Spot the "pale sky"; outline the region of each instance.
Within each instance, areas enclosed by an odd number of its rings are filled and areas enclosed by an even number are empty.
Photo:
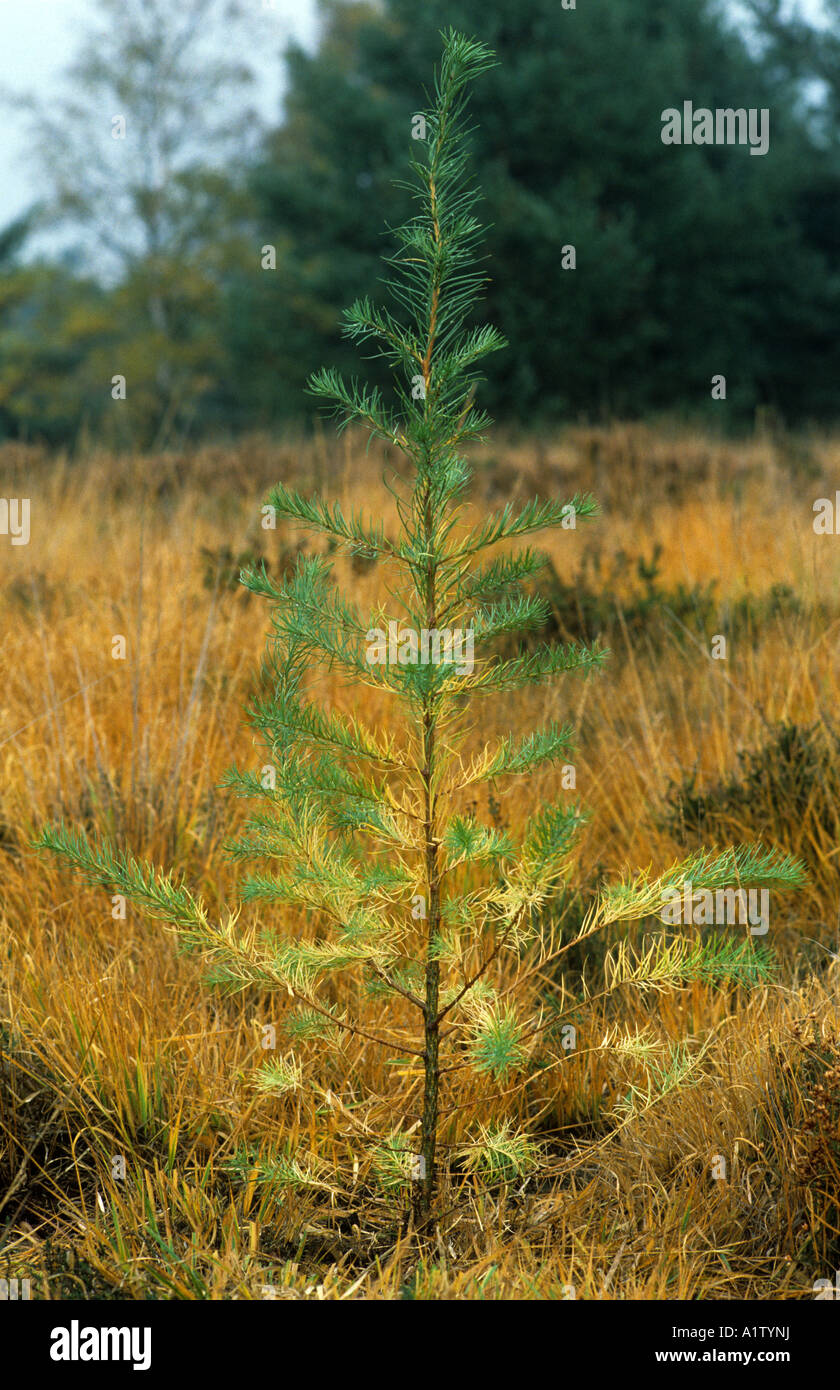
[[[0,54],[2,58],[2,84],[12,89],[29,91],[40,97],[48,97],[52,85],[77,51],[79,32],[96,13],[96,0],[0,0]],[[315,46],[316,34],[316,0],[276,0],[264,10],[260,0],[253,1],[259,11],[265,42],[256,47],[250,58],[259,84],[249,98],[267,122],[276,123],[280,114],[283,83],[282,51],[292,36],[309,48]],[[0,106],[0,229],[34,202],[39,190],[33,184],[27,162],[26,122],[6,106]]]
[[[76,50],[79,31],[96,12],[96,0],[0,0],[0,53],[2,57],[2,80],[13,89],[29,91],[48,98],[51,87]],[[283,73],[281,55],[287,39],[294,36],[309,49],[316,45],[316,0],[276,0],[264,8],[261,0],[253,0],[256,9],[265,9],[262,19],[267,27],[266,42],[256,46],[251,59],[260,84],[252,99],[267,122],[276,122],[281,108]],[[32,178],[28,160],[25,122],[11,109],[0,106],[0,229],[36,200],[39,191]],[[819,19],[822,0],[802,0],[802,9],[813,18]],[[739,0],[730,0],[734,8]]]

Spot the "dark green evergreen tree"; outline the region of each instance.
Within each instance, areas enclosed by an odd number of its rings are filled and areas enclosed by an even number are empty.
[[[326,351],[340,368],[350,370],[349,348],[339,341],[340,311],[349,296],[376,293],[382,245],[373,207],[392,225],[402,214],[392,180],[405,159],[404,112],[435,58],[438,31],[447,24],[482,36],[502,61],[476,94],[475,170],[494,213],[487,243],[497,272],[488,288],[488,313],[506,328],[514,359],[487,362],[495,415],[516,420],[645,415],[654,409],[720,412],[710,396],[711,377],[722,371],[728,378],[727,418],[748,419],[756,403],[774,404],[791,418],[833,410],[821,385],[829,311],[823,305],[828,267],[806,219],[809,187],[821,188],[819,150],[797,113],[793,83],[749,48],[725,6],[714,0],[589,0],[568,12],[555,0],[430,0],[419,8],[408,0],[388,0],[381,6],[323,3],[323,35],[316,53],[291,47],[284,123],[271,139],[255,181],[268,239],[286,238],[286,267],[267,284],[256,275],[238,281],[230,305],[234,381],[243,399],[266,412],[265,371],[298,388]],[[668,149],[661,144],[661,111],[690,97],[696,105],[772,108],[772,144],[767,156],[752,159],[744,148]],[[576,248],[577,269],[564,268],[568,246]],[[383,388],[386,378],[371,365],[368,381]],[[281,339],[273,331],[279,315],[285,328]]]

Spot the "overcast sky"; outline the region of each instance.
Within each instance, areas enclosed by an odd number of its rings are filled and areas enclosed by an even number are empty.
[[[54,82],[74,52],[80,30],[96,10],[96,0],[0,0],[0,45],[4,81],[14,88],[47,97]],[[307,47],[314,46],[316,31],[316,0],[274,0],[274,6],[266,11],[266,22],[277,31],[277,43],[267,42],[253,54],[253,66],[260,82],[255,104],[268,121],[277,120],[282,94],[282,72],[281,53],[288,38],[294,36]],[[5,108],[0,115],[0,228],[24,210],[38,195],[28,164],[24,122]],[[803,0],[803,8],[814,17],[819,17],[821,0]]]
[[[96,13],[96,0],[0,0],[0,50],[3,82],[12,88],[47,98],[54,82],[77,50],[79,31]],[[267,41],[252,53],[252,64],[260,86],[250,98],[269,122],[276,122],[280,110],[283,76],[282,53],[289,38],[294,37],[308,47],[314,46],[316,34],[316,0],[275,0],[262,17],[267,32]],[[0,111],[0,228],[31,204],[37,196],[27,164],[26,127],[24,121],[4,106]],[[271,31],[276,31],[276,42],[271,42]]]

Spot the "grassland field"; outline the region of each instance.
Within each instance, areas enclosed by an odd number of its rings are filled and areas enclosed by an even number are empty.
[[[42,823],[61,818],[185,875],[211,905],[235,900],[235,870],[221,851],[245,810],[217,790],[224,769],[256,758],[243,712],[265,642],[268,612],[236,583],[240,564],[262,557],[273,575],[323,542],[287,529],[262,530],[259,503],[277,479],[399,524],[381,474],[397,462],[357,435],[205,446],[159,456],[59,455],[21,444],[0,447],[4,492],[32,499],[30,544],[0,543],[3,681],[0,696],[0,1276],[30,1279],[34,1297],[60,1299],[805,1298],[840,1265],[840,537],[814,532],[814,502],[836,496],[840,436],[767,428],[736,441],[665,423],[504,435],[475,451],[471,509],[589,489],[602,505],[600,518],[545,540],[552,564],[539,582],[551,606],[551,636],[600,640],[612,653],[604,673],[494,702],[474,732],[477,741],[559,718],[577,727],[576,793],[590,812],[570,888],[549,907],[559,923],[576,923],[600,884],[631,866],[663,868],[694,847],[760,840],[800,856],[810,872],[806,890],[775,897],[768,935],[776,973],[755,989],[700,983],[609,1000],[593,1028],[651,1029],[658,1039],[689,1042],[700,1060],[689,1081],[652,1096],[621,1126],[613,1104],[639,1079],[634,1060],[583,1048],[520,1100],[546,1140],[545,1168],[513,1189],[483,1187],[457,1171],[447,1172],[435,1246],[419,1246],[374,1180],[362,1141],[355,1160],[342,1149],[332,1122],[368,1090],[410,1101],[420,1076],[387,1074],[380,1054],[353,1038],[321,1070],[330,1099],[314,1126],[294,1102],[253,1093],[247,1078],[279,1003],[255,990],[232,996],[204,987],[202,963],[131,907],[115,918],[110,899],[28,845]],[[239,1151],[270,1155],[297,1142],[334,1163],[343,1180],[290,1193],[230,1165]],[[558,789],[553,771],[475,809],[509,827]],[[377,565],[335,556],[335,579],[364,609],[378,602],[385,582]],[[615,935],[608,933],[552,984],[571,991],[600,967]],[[320,694],[332,708],[357,709],[359,693],[325,677]],[[365,718],[385,726],[390,709],[366,691]],[[454,1104],[494,1106],[463,1087]],[[712,658],[714,637],[726,637],[726,659]],[[443,1146],[458,1142],[456,1117]]]

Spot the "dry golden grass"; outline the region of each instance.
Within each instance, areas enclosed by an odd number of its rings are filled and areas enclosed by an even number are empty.
[[[580,1049],[516,1103],[551,1136],[544,1171],[512,1191],[486,1190],[457,1169],[445,1177],[436,1243],[419,1245],[371,1179],[363,1134],[352,1170],[334,1120],[349,1121],[339,1098],[374,1090],[411,1108],[418,1076],[390,1076],[379,1055],[357,1038],[321,1070],[326,1099],[317,1126],[294,1103],[257,1096],[246,1079],[277,1002],[254,991],[231,999],[202,986],[202,965],[129,907],[127,920],[112,919],[110,901],[26,846],[40,824],[56,817],[109,835],[141,857],[178,870],[213,903],[235,899],[235,881],[220,849],[243,811],[214,790],[227,765],[254,758],[241,710],[265,640],[266,610],[225,582],[239,555],[262,545],[271,565],[297,538],[259,532],[258,504],[276,478],[376,511],[393,531],[398,522],[379,475],[394,463],[356,438],[281,446],[258,440],[177,457],[56,459],[20,446],[0,450],[4,495],[32,498],[32,540],[26,548],[0,541],[4,683],[0,711],[0,932],[4,965],[0,1079],[0,1273],[29,1277],[41,1298],[562,1298],[811,1297],[814,1279],[831,1276],[840,1253],[840,1035],[838,1029],[836,760],[831,735],[840,684],[840,542],[813,533],[813,500],[834,494],[840,439],[761,435],[738,445],[665,428],[617,427],[506,441],[478,454],[473,506],[585,486],[602,502],[601,520],[548,542],[558,575],[569,579],[595,546],[605,571],[619,554],[648,558],[659,543],[661,591],[697,590],[715,579],[721,618],[783,583],[796,593],[796,608],[752,612],[731,630],[727,662],[709,660],[709,632],[660,613],[631,633],[626,616],[638,586],[630,567],[617,572],[608,673],[501,703],[482,724],[482,737],[569,717],[579,729],[578,793],[593,814],[579,848],[581,888],[628,866],[667,866],[682,850],[661,813],[668,786],[694,770],[703,789],[737,776],[739,751],[761,747],[781,723],[823,730],[825,756],[794,803],[770,787],[720,811],[714,833],[725,842],[761,837],[807,859],[810,888],[777,900],[769,939],[779,955],[779,979],[752,992],[702,985],[610,1003],[591,1026],[645,1027],[704,1049],[692,1084],[678,1086],[617,1127],[608,1107],[636,1075],[632,1061]],[[296,1143],[344,1165],[348,1181],[291,1197],[227,1171],[232,1154],[244,1146],[267,1155]],[[556,788],[549,773],[511,791],[494,813],[511,824]],[[363,603],[379,596],[381,575],[337,559],[336,576]],[[489,1102],[453,1085],[447,1144]],[[324,698],[353,707],[354,693],[323,683]],[[115,635],[126,637],[126,661],[111,658]],[[387,1027],[384,1004],[371,1004],[371,1021]],[[388,720],[366,692],[366,717]],[[117,1155],[125,1157],[126,1177],[111,1175]]]

